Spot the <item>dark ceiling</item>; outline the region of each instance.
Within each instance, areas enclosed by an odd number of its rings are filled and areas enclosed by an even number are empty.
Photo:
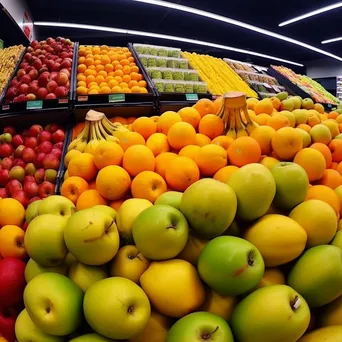
[[[298,46],[237,27],[217,21],[178,11],[128,0],[26,0],[32,12],[34,21],[55,21],[117,27],[178,36],[206,41],[259,52],[302,63],[324,57],[319,54]],[[338,0],[269,0],[265,1],[245,0],[183,0],[173,2],[216,13],[285,35],[338,55],[342,57],[342,42],[325,45],[321,45],[322,40],[342,35],[342,8],[334,10],[294,24],[280,28],[278,24],[283,21],[304,13],[336,2]],[[162,41],[143,37],[125,36],[85,30],[39,27],[38,33],[40,38],[50,36],[63,35],[86,44],[97,44],[120,45],[130,42],[143,42],[176,46],[193,51],[245,60],[250,60],[257,63],[269,65],[272,61],[235,53],[200,46],[169,41]]]

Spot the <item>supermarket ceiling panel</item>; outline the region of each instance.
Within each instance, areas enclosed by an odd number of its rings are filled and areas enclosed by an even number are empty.
[[[35,0],[27,0],[35,21],[70,23],[104,26],[155,33],[193,39],[261,53],[301,63],[326,56],[301,46],[225,22],[193,13],[185,12],[178,8],[168,8],[160,5],[161,1],[155,0],[61,0],[57,1]],[[301,15],[336,3],[336,1],[308,0],[286,0],[286,6],[277,5],[275,0],[259,1],[250,0],[218,1],[196,0],[184,0],[180,1],[169,1],[173,4],[186,6],[216,14],[248,24],[288,37],[338,56],[342,56],[342,42],[337,42],[329,44],[320,44],[325,40],[342,36],[342,29],[340,22],[342,7],[338,7],[320,14],[280,27],[280,23]],[[195,51],[246,60],[250,58],[246,55],[229,51],[219,50],[212,47],[190,44],[186,42],[175,42],[168,40],[162,40],[144,36],[128,36],[124,34],[71,28],[60,28],[40,26],[38,30],[40,37],[64,35],[87,44],[97,43],[100,36],[102,42],[109,45],[118,44],[124,44],[128,41],[175,45]],[[251,59],[255,62],[263,61],[254,55]]]

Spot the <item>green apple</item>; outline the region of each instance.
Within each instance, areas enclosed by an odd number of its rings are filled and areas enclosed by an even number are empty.
[[[83,307],[85,317],[88,323],[94,331],[108,338],[115,339],[129,339],[143,331],[149,321],[151,310],[149,300],[144,291],[136,284],[128,279],[120,277],[113,277],[99,281],[90,287],[85,295]]]
[[[293,96],[295,97],[291,97],[291,99],[294,105],[294,109],[300,109],[302,104],[302,98],[298,96]]]
[[[287,99],[288,97],[288,93],[286,92],[281,92],[277,94],[276,97],[282,101]]]
[[[223,183],[212,179],[206,178],[198,181],[190,186],[184,193],[181,200],[180,209],[188,221],[192,229],[202,238],[212,238],[220,235],[227,229],[235,218],[237,207],[237,201],[235,193],[231,187]]]
[[[110,261],[116,254],[119,248],[119,234],[115,222],[111,216],[102,211],[90,209],[86,209],[73,214],[69,219],[64,230],[64,237],[67,248],[75,257],[79,261],[85,264],[95,266],[102,265]]]
[[[51,214],[65,216],[69,216],[73,214],[76,210],[76,208],[74,204],[67,198],[62,196],[57,195],[53,195],[44,199],[40,205],[38,209],[38,215]]]
[[[37,262],[32,259],[29,259],[25,269],[25,279],[27,283],[33,279],[35,277],[40,274],[49,272],[58,273],[63,275],[67,275],[68,271],[68,267],[66,263],[62,263],[62,264],[56,266],[48,267],[40,266]]]
[[[329,129],[326,125],[320,124],[318,124],[311,128],[310,133],[311,138],[314,143],[323,143],[327,145],[332,140],[332,136],[331,133]]]
[[[167,191],[159,196],[157,199],[154,204],[157,205],[168,205],[173,207],[177,209],[178,211],[180,208],[180,204],[183,193],[175,191]]]
[[[311,137],[309,133],[303,129],[299,128],[294,128],[302,135],[303,141],[303,148],[305,148],[311,145]]]
[[[42,266],[56,266],[62,263],[66,256],[68,251],[64,242],[64,229],[68,220],[68,216],[63,216],[48,214],[38,216],[31,221],[26,231],[24,241],[27,252],[32,259]]]
[[[335,235],[334,239],[332,240],[331,245],[338,247],[342,250],[342,232],[340,229]]]
[[[123,202],[118,211],[117,215],[116,222],[120,236],[128,243],[133,243],[133,237],[132,233],[133,225],[136,219],[139,215],[142,212],[146,209],[152,207],[153,205],[151,202],[145,199],[132,198],[127,200]]]
[[[135,245],[126,245],[120,249],[112,261],[110,265],[110,275],[113,277],[123,277],[129,279],[134,282],[138,284],[140,277],[147,269],[149,267],[150,261],[143,256]]]
[[[302,100],[302,108],[305,109],[309,110],[314,108],[314,103],[312,99],[310,98],[306,98]]]
[[[221,295],[228,295],[233,296],[243,294],[251,290],[257,286],[263,276],[265,268],[264,261],[258,249],[251,243],[241,238],[230,236],[221,236],[210,241],[204,248],[198,260],[198,270],[202,280],[206,283],[216,292]]]
[[[295,117],[292,113],[292,112],[284,110],[285,111],[277,112],[274,114],[278,114],[287,118],[289,122],[290,126],[291,127],[295,127],[296,123],[296,121]]]
[[[166,342],[199,342],[204,341],[227,342],[235,342],[230,328],[227,322],[222,317],[208,312],[195,312],[183,317],[174,324],[168,333],[166,340]]]
[[[115,342],[114,340],[108,339],[100,335],[93,333],[95,334],[88,334],[80,336],[69,341],[70,342]]]
[[[139,251],[147,258],[151,260],[165,260],[175,258],[183,249],[187,242],[189,229],[187,221],[183,214],[178,210],[170,206],[164,205],[156,205],[143,211],[136,219],[133,226],[133,235],[134,241]]]
[[[290,287],[285,285],[271,285],[259,289],[255,291],[242,300],[237,306],[234,311],[230,322],[233,333],[237,340],[245,342],[271,342],[278,341],[295,342],[304,334],[308,327],[310,322],[310,310],[306,302],[302,296]]]
[[[342,325],[336,325],[334,326],[329,326],[314,330],[304,335],[298,342],[323,342],[321,341],[330,342],[337,342],[342,341]]]
[[[280,109],[283,111],[284,110],[290,111],[290,112],[294,110],[295,108],[295,103],[291,100],[293,99],[287,99],[282,101]]]
[[[92,209],[99,210],[111,216],[115,221],[117,214],[116,210],[108,206],[104,205],[97,205],[93,207],[92,208]]]
[[[259,218],[265,215],[271,205],[276,193],[276,184],[273,176],[270,170],[266,166],[259,164],[254,163],[243,166],[233,174],[227,184],[232,187],[236,194],[238,202],[237,212],[237,216],[244,221],[251,221]]]
[[[338,298],[342,293],[342,250],[336,246],[326,245],[319,245],[311,248],[304,253],[299,259],[290,272],[287,281],[288,285],[300,293],[306,300],[311,308],[320,307],[329,303]]]
[[[28,314],[26,309],[24,309],[17,318],[15,325],[15,331],[16,337],[18,342],[26,342],[30,341],[39,342],[63,342],[65,337],[55,336],[49,335],[40,330],[33,322]]]
[[[71,266],[69,270],[68,277],[85,293],[90,286],[98,281],[99,281],[108,277],[107,269],[103,266],[91,266],[78,262],[74,262]]]
[[[25,217],[25,219],[28,224],[37,216],[38,216],[38,208],[42,202],[42,200],[38,200],[33,202],[27,207]]]
[[[306,124],[308,119],[308,115],[306,110],[300,109],[296,109],[291,113],[295,116],[296,122],[296,126],[298,126],[300,124]]]
[[[82,323],[83,314],[82,311],[83,293],[70,279],[62,275],[55,273],[44,273],[37,276],[28,283],[24,291],[24,300],[25,306],[30,317],[37,327],[47,334],[62,336],[73,333]]]
[[[340,135],[337,135],[334,139],[342,140],[342,134],[338,134]]]
[[[274,200],[276,205],[281,209],[286,210],[290,210],[292,209],[304,201],[307,195],[309,187],[309,180],[306,171],[300,165],[290,162],[281,162],[272,167],[271,172],[275,180],[276,186],[276,194]]]

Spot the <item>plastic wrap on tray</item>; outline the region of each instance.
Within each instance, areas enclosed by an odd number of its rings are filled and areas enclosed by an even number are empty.
[[[144,55],[151,55],[165,57],[179,58],[181,50],[182,49],[169,47],[152,45],[140,44],[133,44],[134,49],[135,49],[138,54],[139,55],[143,54]]]
[[[156,88],[159,92],[178,93],[207,93],[207,84],[204,82],[179,81],[177,80],[154,79],[153,79]]]
[[[149,76],[153,79],[177,80],[185,81],[189,81],[196,82],[200,81],[199,74],[197,70],[188,69],[166,68],[159,68],[155,67],[157,68],[147,68],[146,70]]]
[[[152,67],[156,67],[178,69],[188,69],[189,67],[188,60],[186,59],[180,58],[164,57],[147,55],[143,54],[145,55],[139,55],[139,57],[144,67],[150,68]]]

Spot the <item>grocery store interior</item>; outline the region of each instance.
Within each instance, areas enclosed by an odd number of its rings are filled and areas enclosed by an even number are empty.
[[[332,0],[210,0],[0,0],[0,342],[342,342],[342,1]]]

